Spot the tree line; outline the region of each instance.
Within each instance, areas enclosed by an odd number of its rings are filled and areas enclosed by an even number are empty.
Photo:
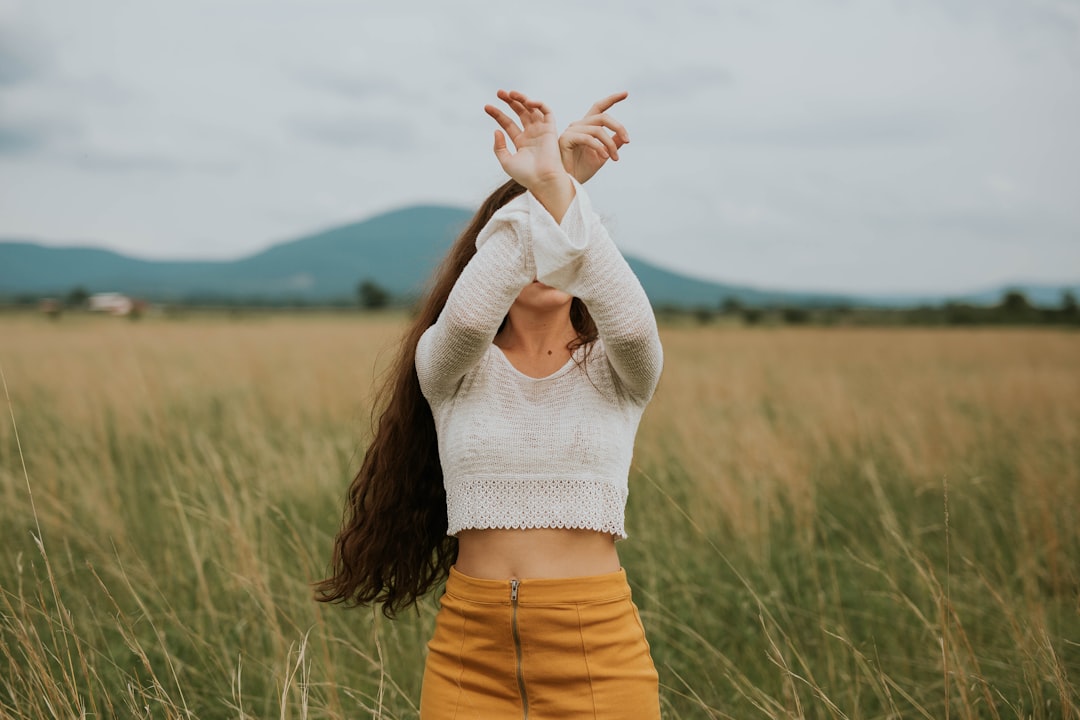
[[[1020,290],[1005,292],[998,304],[981,305],[957,301],[948,301],[938,305],[924,304],[913,307],[876,307],[847,305],[749,304],[735,297],[725,297],[714,306],[689,307],[673,305],[656,305],[657,315],[666,320],[687,320],[701,324],[718,322],[748,325],[829,325],[847,324],[888,325],[1080,325],[1080,304],[1072,291],[1063,291],[1059,304],[1053,307],[1037,306]],[[237,297],[200,295],[164,304],[168,307],[254,309],[309,309],[330,308],[344,310],[351,307],[369,311],[411,307],[417,298],[395,294],[372,278],[365,278],[356,283],[354,296],[319,300],[300,297]],[[92,292],[79,285],[58,297],[26,294],[0,299],[0,304],[35,307],[56,318],[64,311],[86,308]]]
[[[1035,306],[1022,291],[1006,291],[998,303],[991,305],[981,305],[958,301],[947,301],[938,305],[922,304],[912,307],[875,307],[840,304],[832,305],[751,305],[732,297],[725,298],[715,307],[701,306],[689,309],[672,306],[657,307],[658,314],[670,318],[689,318],[701,324],[716,322],[738,322],[745,325],[836,325],[840,324],[899,325],[1080,325],[1080,306],[1073,291],[1064,291],[1057,307]]]

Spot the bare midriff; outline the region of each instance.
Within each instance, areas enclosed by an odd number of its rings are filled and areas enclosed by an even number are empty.
[[[471,529],[458,532],[458,556],[455,566],[457,570],[467,576],[490,579],[566,578],[605,574],[618,571],[621,567],[617,553],[614,536],[592,530],[547,528],[525,529]]]

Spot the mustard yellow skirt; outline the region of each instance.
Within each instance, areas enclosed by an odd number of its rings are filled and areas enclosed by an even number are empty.
[[[428,646],[420,708],[420,720],[585,720],[659,720],[658,678],[644,631],[624,570],[604,575],[557,579],[490,580],[467,577],[452,567],[436,620],[434,635]]]

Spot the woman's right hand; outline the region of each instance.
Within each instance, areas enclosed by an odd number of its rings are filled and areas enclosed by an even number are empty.
[[[571,123],[560,137],[559,141],[564,167],[579,183],[585,183],[610,159],[618,161],[618,150],[631,139],[624,126],[605,112],[629,95],[625,90],[597,101],[581,119]]]
[[[559,144],[559,135],[553,113],[543,102],[529,98],[520,92],[499,90],[497,95],[520,118],[520,127],[508,116],[492,105],[486,105],[484,109],[503,129],[495,131],[494,152],[502,167],[510,177],[532,192],[556,219],[560,221],[574,194],[573,184],[563,164]],[[507,146],[507,135],[516,149],[512,152]]]

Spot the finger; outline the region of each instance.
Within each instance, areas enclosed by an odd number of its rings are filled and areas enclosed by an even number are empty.
[[[497,94],[498,97],[510,106],[511,110],[515,112],[524,122],[524,117],[528,112],[528,108],[514,95],[522,95],[519,93],[513,93],[501,90]]]
[[[511,93],[501,90],[496,95],[509,106],[511,110],[518,116],[522,128],[526,128],[531,118],[529,109],[517,99],[511,97]]]
[[[522,131],[511,118],[495,107],[491,105],[485,105],[484,109],[486,113],[494,119],[506,133],[510,140],[517,146],[516,138]]]
[[[582,133],[568,132],[564,134],[568,148],[572,149],[580,145],[584,145],[589,147],[605,158],[611,158],[610,153],[603,142],[590,134]]]
[[[593,138],[605,148],[605,155],[615,160],[618,160],[618,149],[623,144],[618,141],[617,136],[611,136],[601,127],[585,125],[578,125],[567,129],[566,134],[574,133],[586,135]]]
[[[587,133],[594,136],[599,139],[607,146],[613,143],[614,147],[613,158],[618,159],[617,151],[628,143],[619,135],[609,135],[601,127],[587,125],[578,121],[570,125],[563,133],[580,132]]]
[[[627,98],[629,92],[623,91],[608,96],[596,102],[589,110],[586,114],[587,116],[601,114],[610,108],[615,104]]]
[[[501,165],[505,166],[508,161],[513,157],[506,145],[506,139],[503,133],[498,130],[494,130],[494,152]]]
[[[546,104],[541,101],[529,98],[519,91],[511,91],[509,95],[511,99],[522,104],[527,110],[539,113],[532,118],[538,121],[543,121],[546,117],[551,115],[552,111]]]
[[[590,115],[576,122],[594,126],[602,126],[607,128],[621,138],[624,144],[630,141],[628,132],[622,124],[606,113]]]
[[[549,115],[552,114],[552,110],[542,101],[534,99],[526,99],[524,102],[528,107],[537,109],[545,115]]]

